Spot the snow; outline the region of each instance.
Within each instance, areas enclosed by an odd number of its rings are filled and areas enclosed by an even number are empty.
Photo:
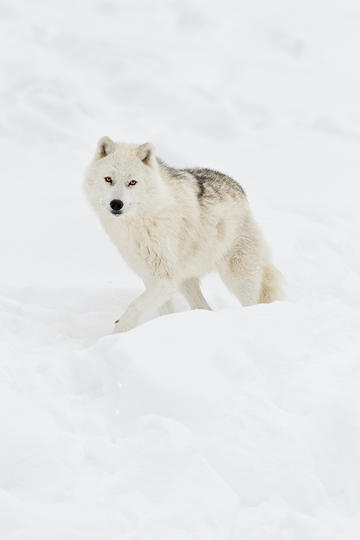
[[[359,187],[360,149],[359,4],[356,0],[236,1],[68,1],[20,0],[0,3],[1,46],[0,147],[2,165],[0,311],[0,537],[5,540],[275,540],[357,540],[360,536],[360,316]],[[204,292],[214,312],[189,312],[178,298],[179,313],[151,320],[127,334],[111,335],[112,323],[143,287],[140,281],[126,266],[98,224],[81,190],[83,172],[102,134],[127,142],[154,142],[159,155],[173,166],[210,166],[226,172],[242,183],[288,284],[288,301],[242,308],[214,275],[204,279]]]

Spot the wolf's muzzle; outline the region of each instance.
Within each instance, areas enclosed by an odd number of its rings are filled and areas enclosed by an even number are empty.
[[[119,214],[121,210],[123,207],[123,203],[121,200],[115,199],[110,202],[110,206],[113,214]]]

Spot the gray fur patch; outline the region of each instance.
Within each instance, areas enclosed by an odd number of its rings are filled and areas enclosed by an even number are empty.
[[[200,178],[198,178],[194,177],[196,178],[199,190],[198,194],[198,198],[201,199],[204,195],[205,191],[204,180]],[[194,174],[193,176],[195,176]]]
[[[157,160],[161,168],[165,168],[169,176],[175,180],[189,181],[189,174],[193,177],[196,183],[198,189],[197,194],[200,204],[203,202],[209,202],[217,200],[221,200],[226,196],[231,196],[235,198],[240,196],[242,198],[246,197],[245,191],[243,189],[237,182],[230,177],[218,171],[205,168],[198,168],[176,169],[168,166],[161,160],[158,157]]]
[[[193,175],[197,181],[199,188],[199,193],[198,195],[199,199],[205,199],[209,200],[216,199],[223,199],[226,194],[235,197],[242,196],[240,197],[245,197],[245,193],[242,187],[238,183],[228,176],[218,171],[202,168],[195,168],[193,169],[186,169],[186,171]]]

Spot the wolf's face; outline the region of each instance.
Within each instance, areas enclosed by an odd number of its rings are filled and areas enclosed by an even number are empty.
[[[90,200],[96,209],[101,208],[118,219],[123,215],[130,215],[140,212],[145,212],[149,209],[149,205],[155,202],[159,179],[157,164],[153,147],[149,142],[139,146],[112,142],[108,137],[103,137],[98,144],[94,160],[87,169],[85,183],[85,189]]]

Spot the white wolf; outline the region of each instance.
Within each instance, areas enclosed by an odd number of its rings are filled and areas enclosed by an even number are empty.
[[[210,309],[200,289],[199,278],[213,269],[217,269],[226,285],[237,297],[244,306],[259,303],[267,303],[282,298],[282,276],[271,262],[270,253],[259,229],[251,214],[245,193],[239,184],[224,174],[208,169],[172,169],[156,157],[153,145],[149,143],[138,145],[113,142],[109,137],[102,137],[98,143],[96,153],[86,172],[85,189],[89,199],[107,233],[129,265],[142,279],[145,285],[145,291],[129,305],[124,314],[115,323],[114,332],[128,331],[159,308],[161,314],[171,312],[171,298],[178,290],[182,293],[192,309]]]

